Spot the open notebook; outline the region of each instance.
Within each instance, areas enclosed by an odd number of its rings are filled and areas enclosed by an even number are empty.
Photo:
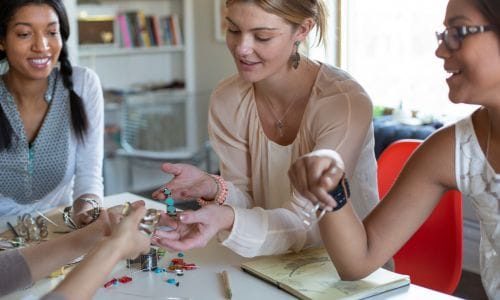
[[[253,275],[270,282],[276,285],[280,288],[301,299],[358,299],[371,296],[409,284],[410,280],[409,276],[396,273],[380,268],[370,275],[361,280],[355,281],[342,281],[324,248],[312,248],[301,252],[274,256],[257,257],[241,264],[241,268]]]

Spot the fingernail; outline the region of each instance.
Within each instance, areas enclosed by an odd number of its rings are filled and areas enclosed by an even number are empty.
[[[184,215],[180,215],[179,218],[181,221],[185,221],[186,220],[186,216]]]

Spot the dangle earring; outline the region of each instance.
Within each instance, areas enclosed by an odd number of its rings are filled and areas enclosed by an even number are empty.
[[[300,41],[297,41],[294,43],[295,47],[295,51],[292,55],[291,58],[292,67],[295,69],[297,69],[300,61],[300,57],[299,50]]]

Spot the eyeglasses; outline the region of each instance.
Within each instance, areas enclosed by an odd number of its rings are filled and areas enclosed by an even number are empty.
[[[493,30],[496,27],[489,25],[480,25],[476,26],[458,26],[446,28],[442,33],[436,32],[436,37],[438,41],[438,44],[441,44],[441,41],[443,41],[447,49],[451,51],[455,51],[460,49],[463,39],[468,36],[474,34],[481,33]]]

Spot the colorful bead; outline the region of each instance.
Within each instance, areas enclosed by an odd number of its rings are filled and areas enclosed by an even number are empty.
[[[107,288],[113,285],[118,281],[116,280],[118,279],[114,278],[104,284],[104,288]]]
[[[132,278],[127,276],[124,276],[120,278],[117,280],[121,283],[127,283],[132,281]]]
[[[176,279],[172,278],[169,278],[165,281],[170,284],[175,284],[177,282]]]

